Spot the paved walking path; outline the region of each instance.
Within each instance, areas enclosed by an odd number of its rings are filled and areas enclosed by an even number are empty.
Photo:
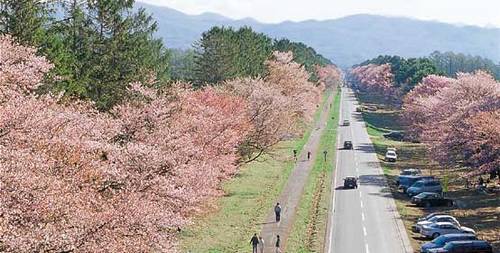
[[[275,202],[280,202],[282,209],[281,216],[281,220],[278,224],[275,221],[274,206],[269,212],[262,229],[261,234],[265,242],[264,253],[274,253],[275,249],[276,235],[280,235],[281,241],[281,249],[283,253],[289,233],[292,227],[296,210],[302,196],[303,190],[308,178],[309,174],[317,155],[323,155],[321,150],[318,150],[321,136],[326,127],[326,123],[329,115],[330,110],[334,109],[330,107],[337,92],[332,92],[328,98],[324,106],[319,119],[316,123],[314,128],[307,142],[304,146],[302,151],[298,157],[298,160],[280,196]],[[307,152],[311,151],[311,158],[307,160]]]

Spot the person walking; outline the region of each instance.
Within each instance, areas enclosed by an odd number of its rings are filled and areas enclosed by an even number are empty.
[[[261,237],[263,236],[259,236],[259,240],[258,238],[259,244],[259,253],[264,253],[264,247],[265,247],[263,238]]]
[[[279,203],[277,203],[274,209],[275,212],[276,222],[280,222],[280,217],[282,209]]]
[[[310,160],[311,154],[311,153],[309,150],[307,154],[307,159]]]
[[[252,253],[258,253],[257,249],[259,242],[259,240],[256,233],[255,233],[252,238],[251,237],[250,243],[252,246]]]
[[[294,160],[297,161],[297,150],[294,149],[293,152]]]
[[[275,253],[281,253],[280,246],[280,237],[281,236],[277,235],[277,238],[275,246]]]

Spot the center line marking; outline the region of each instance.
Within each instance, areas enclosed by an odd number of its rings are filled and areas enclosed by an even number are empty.
[[[363,201],[361,199],[360,204],[361,202],[361,208],[363,208]]]
[[[361,199],[362,195],[361,191],[360,190],[359,195]]]
[[[367,232],[365,227],[363,225],[363,233],[365,237],[367,236]]]
[[[362,221],[366,220],[365,219],[365,216],[363,212],[362,212],[361,216],[362,214]]]
[[[367,245],[365,242],[365,249],[366,253],[369,253],[368,243]]]

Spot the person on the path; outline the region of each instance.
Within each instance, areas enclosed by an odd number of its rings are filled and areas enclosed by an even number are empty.
[[[259,240],[256,233],[255,233],[251,239],[250,242],[251,246],[252,244],[252,249],[253,249],[252,253],[258,253],[257,251],[258,243],[259,245]]]
[[[275,252],[277,253],[281,253],[280,246],[280,236],[278,235],[277,234],[277,238],[275,246],[276,250]]]
[[[327,160],[327,154],[328,152],[326,150],[322,153],[324,153],[324,159],[326,163]]]
[[[311,154],[311,153],[309,150],[307,154],[307,159],[310,160]]]
[[[297,161],[297,150],[294,149],[293,152],[294,160]]]
[[[275,212],[276,222],[280,222],[281,208],[280,204],[278,203],[277,203],[274,209]]]
[[[265,247],[263,238],[261,237],[263,236],[259,236],[259,253],[264,253],[264,247]]]

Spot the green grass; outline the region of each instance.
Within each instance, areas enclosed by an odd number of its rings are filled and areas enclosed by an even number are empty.
[[[330,183],[334,166],[335,156],[327,155],[327,161],[324,160],[323,151],[327,150],[329,154],[336,154],[336,141],[340,102],[340,93],[338,92],[335,97],[333,110],[331,110],[328,118],[326,130],[321,136],[320,145],[317,156],[307,182],[295,217],[294,224],[286,245],[286,252],[321,252],[323,248],[326,230],[329,202],[331,191],[331,187]]]
[[[311,133],[310,126],[301,139],[280,142],[273,150],[272,156],[266,155],[257,161],[244,165],[236,176],[223,185],[225,195],[217,201],[210,211],[194,220],[192,225],[183,230],[180,235],[180,247],[183,252],[204,253],[247,252],[249,248],[248,242],[252,234],[261,231],[261,225],[269,211],[274,206],[274,202],[281,192],[295,164],[291,155],[293,149],[302,150]],[[321,105],[314,117],[316,122],[319,118],[320,114],[331,92],[325,92]]]

